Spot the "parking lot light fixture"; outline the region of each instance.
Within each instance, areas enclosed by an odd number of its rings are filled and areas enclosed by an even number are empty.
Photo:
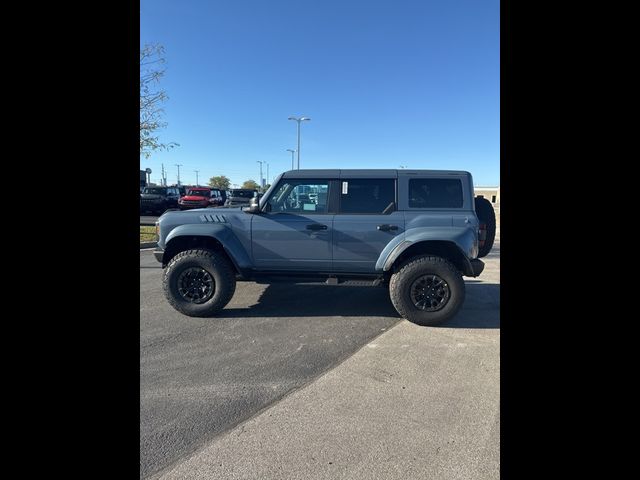
[[[292,117],[288,117],[288,120],[293,120],[297,122],[297,169],[300,169],[300,125],[302,121],[308,121],[312,120],[308,117],[296,117],[290,116]]]
[[[294,149],[286,149],[286,151],[291,152],[292,168],[293,171],[295,169],[294,162],[294,153],[297,151]]]
[[[255,161],[260,164],[260,182],[259,189],[262,189],[262,185],[263,183],[262,178],[263,180],[263,174],[262,167],[263,161]]]

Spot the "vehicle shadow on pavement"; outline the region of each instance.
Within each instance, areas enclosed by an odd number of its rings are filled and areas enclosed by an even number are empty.
[[[344,287],[275,283],[267,286],[254,305],[242,308],[235,308],[230,304],[216,316],[220,317],[291,317],[374,316],[399,317],[390,300],[387,290],[381,287]],[[236,296],[241,292],[236,289]]]
[[[387,289],[382,287],[339,287],[290,284],[272,284],[267,287],[254,305],[238,308],[231,305],[220,312],[216,317],[220,318],[257,317],[328,317],[339,316],[348,317],[359,316],[400,318],[390,300]],[[471,284],[467,283],[465,303],[459,313],[452,319],[438,326],[444,328],[500,328],[499,306],[500,302],[500,284],[477,283]]]

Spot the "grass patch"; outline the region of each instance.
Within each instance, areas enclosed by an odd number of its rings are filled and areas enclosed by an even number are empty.
[[[140,226],[140,243],[145,242],[151,242],[155,241],[155,227],[153,226]]]

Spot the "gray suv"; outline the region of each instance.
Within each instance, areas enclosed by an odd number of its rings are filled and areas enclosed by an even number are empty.
[[[479,258],[489,252],[483,246],[494,242],[486,237],[486,221],[478,220],[471,173],[461,171],[404,170],[295,170],[282,173],[260,200],[254,199],[250,206],[219,210],[199,209],[182,212],[166,212],[157,222],[157,248],[154,253],[164,269],[163,285],[166,298],[175,309],[189,316],[210,316],[224,308],[233,296],[237,279],[264,283],[282,281],[351,286],[379,286],[388,288],[392,303],[402,317],[421,325],[431,325],[450,319],[462,306],[465,294],[463,276],[478,277],[485,266]]]

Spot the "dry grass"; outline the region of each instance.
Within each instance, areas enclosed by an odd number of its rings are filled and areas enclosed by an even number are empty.
[[[155,241],[155,227],[153,226],[140,226],[140,243],[147,242],[151,242]]]

